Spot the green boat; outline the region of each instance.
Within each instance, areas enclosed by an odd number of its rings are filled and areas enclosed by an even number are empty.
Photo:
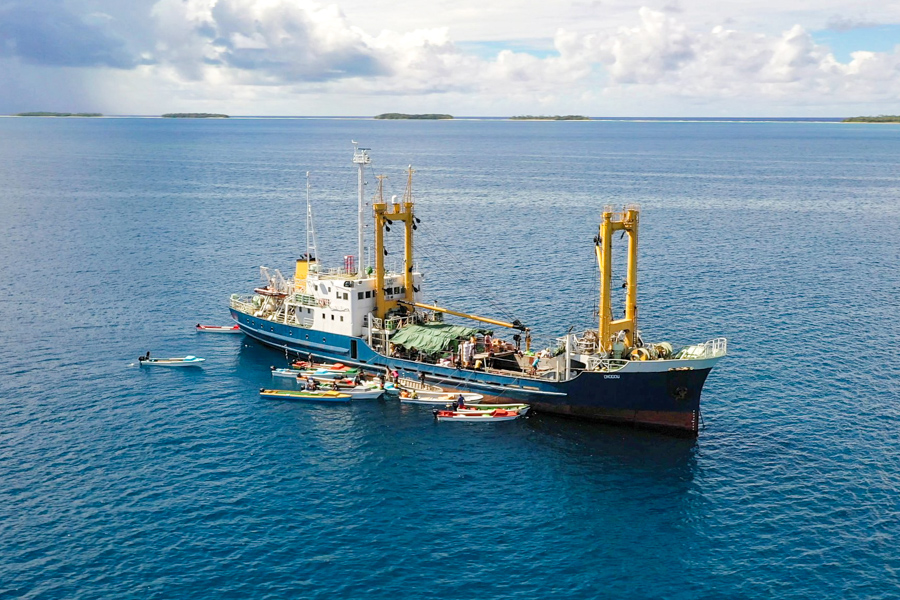
[[[351,398],[350,394],[329,390],[304,391],[290,390],[277,390],[262,388],[260,390],[260,396],[265,398],[289,400],[321,401],[324,402],[349,402]]]

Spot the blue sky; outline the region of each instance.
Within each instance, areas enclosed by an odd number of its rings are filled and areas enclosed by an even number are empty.
[[[849,62],[853,51],[867,51],[889,53],[900,44],[900,24],[890,24],[888,25],[871,25],[846,30],[826,29],[811,32],[813,39],[818,43],[828,46],[833,52],[836,58],[842,62]]]
[[[530,0],[432,0],[427,11],[411,0],[395,0],[389,4],[350,0],[327,3],[303,0],[0,0],[0,114],[32,110],[97,111],[109,114],[157,114],[176,111],[204,111],[236,114],[369,115],[381,112],[448,112],[455,115],[584,114],[595,116],[833,116],[900,112],[900,4],[827,0],[744,0],[711,4],[694,0],[660,0],[634,3],[629,0],[563,0],[553,3]]]

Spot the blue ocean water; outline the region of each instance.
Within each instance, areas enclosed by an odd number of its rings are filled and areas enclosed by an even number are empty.
[[[900,334],[900,128],[819,123],[437,122],[311,120],[9,119],[0,119],[0,487],[0,597],[21,598],[661,598],[894,598],[900,595],[900,368],[896,359]],[[194,323],[227,323],[227,297],[256,286],[259,264],[288,270],[305,247],[305,171],[310,177],[321,256],[335,264],[355,249],[355,186],[350,139],[372,148],[376,172],[387,173],[389,194],[403,194],[404,168],[412,163],[421,226],[417,245],[428,298],[472,312],[521,318],[542,342],[591,323],[596,281],[591,242],[602,206],[641,203],[640,314],[644,337],[684,344],[727,335],[731,355],[714,370],[703,393],[704,428],[697,440],[544,416],[487,427],[436,424],[428,411],[384,401],[328,406],[272,402],[256,395],[285,356],[237,336],[197,335]],[[156,356],[195,354],[208,358],[203,370],[167,371],[135,368],[135,358],[148,349]]]

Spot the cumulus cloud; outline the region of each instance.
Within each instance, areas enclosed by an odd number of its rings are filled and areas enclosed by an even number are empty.
[[[481,98],[484,105],[498,106],[510,97],[550,107],[555,103],[588,112],[605,95],[695,99],[712,102],[718,99],[740,99],[743,103],[784,99],[800,105],[893,99],[900,93],[900,50],[889,53],[857,52],[844,64],[798,24],[778,33],[756,33],[722,25],[701,27],[687,20],[689,11],[673,1],[659,11],[643,8],[633,13],[629,26],[600,28],[596,19],[582,31],[558,29],[553,36],[554,54],[502,50],[492,57],[478,57],[459,50],[446,27],[372,33],[351,23],[337,5],[307,0],[142,0],[144,20],[137,22],[133,3],[127,24],[111,3],[103,13],[95,10],[107,0],[92,0],[93,12],[75,10],[61,0],[0,0],[0,55],[43,65],[132,68],[134,84],[174,90],[195,102],[202,97],[218,99],[333,94],[370,97],[440,95]],[[857,23],[835,21],[834,26],[862,26]],[[603,4],[594,3],[591,10],[604,11]]]
[[[743,96],[748,99],[792,97],[798,101],[821,99],[823,94],[851,96],[858,100],[862,88],[875,97],[892,98],[900,91],[900,53],[855,52],[850,63],[839,63],[827,47],[816,43],[804,28],[797,25],[776,36],[744,32],[717,26],[707,31],[691,31],[675,18],[643,7],[639,12],[640,23],[635,27],[621,28],[614,32],[585,35],[570,42],[568,52],[605,67],[613,86],[634,86],[653,87],[670,94],[707,98]]]
[[[283,83],[387,75],[391,69],[371,46],[371,38],[358,28],[351,26],[337,7],[298,0],[161,0],[151,9],[158,31],[158,42],[155,52],[158,59],[173,65],[185,76],[193,78],[201,77],[205,65],[230,67],[242,72],[257,74],[257,83]]]

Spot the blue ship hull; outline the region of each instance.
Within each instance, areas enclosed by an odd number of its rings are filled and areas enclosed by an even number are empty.
[[[310,329],[261,319],[231,308],[231,315],[244,333],[266,345],[302,356],[310,355],[378,371],[386,368],[399,371],[402,376],[414,378],[424,373],[427,380],[442,387],[483,393],[487,402],[502,400],[527,403],[538,411],[633,425],[667,429],[696,435],[699,423],[701,390],[712,367],[641,372],[583,372],[566,381],[550,381],[448,367],[385,356],[372,349],[364,339]]]

